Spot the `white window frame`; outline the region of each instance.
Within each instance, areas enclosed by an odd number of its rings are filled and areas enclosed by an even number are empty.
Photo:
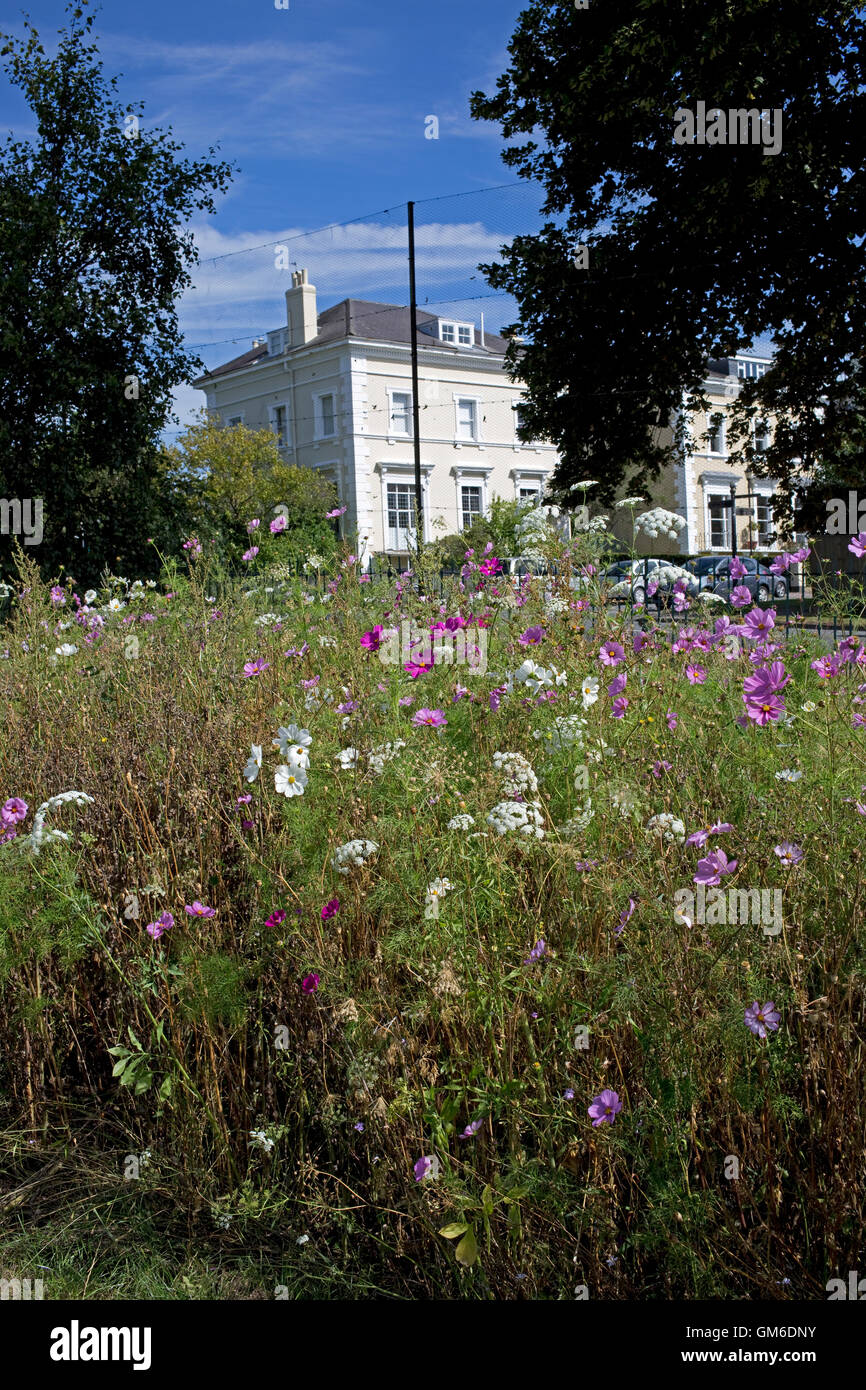
[[[438,322],[438,338],[449,345],[457,347],[470,347],[475,346],[475,324],[467,322],[440,318]],[[469,342],[460,341],[460,330],[469,331]],[[445,329],[452,331],[453,337],[449,338],[445,336]]]
[[[415,480],[414,464],[409,462],[404,463],[384,461],[375,466],[381,477],[381,503],[383,550],[387,553],[406,553],[402,551],[395,551],[390,545],[388,517],[388,483],[394,483],[409,485],[410,495],[414,494]],[[429,491],[429,481],[433,468],[432,464],[422,462],[422,542],[426,543],[431,539]]]
[[[236,412],[236,410],[233,414],[225,416],[225,427],[230,428],[238,424],[245,425],[245,411]],[[222,410],[221,415],[222,418]]]
[[[480,446],[482,442],[481,431],[481,397],[466,393],[453,393],[455,420],[455,431],[454,442],[456,447],[466,446],[473,447]],[[472,402],[475,408],[475,433],[473,438],[465,439],[460,436],[460,405],[464,402]]]
[[[727,457],[727,440],[726,417],[723,411],[717,410],[708,412],[707,421],[707,454],[713,457]],[[713,417],[719,418],[719,429],[721,437],[721,448],[713,450]]]
[[[730,505],[730,491],[724,492],[719,484],[710,484],[705,486],[704,496],[705,528],[706,549],[720,553],[731,553],[732,528],[735,519],[731,515],[732,509]],[[722,499],[726,504],[723,510],[723,517],[725,521],[725,535],[722,544],[714,544],[712,539],[711,502],[717,498]]]
[[[771,485],[757,485],[753,482],[751,488],[753,521],[755,525],[755,545],[759,550],[778,549],[779,543],[774,518],[772,512],[772,504],[775,493],[775,487]],[[775,538],[770,542],[763,545],[757,528],[759,523],[758,512],[759,503],[769,504],[770,511],[769,520],[769,528]]]
[[[292,451],[292,426],[290,404],[288,400],[274,402],[269,408],[269,419],[270,427],[278,440],[278,447],[287,451]],[[279,444],[279,439],[275,424],[276,412],[280,409],[285,410],[285,436],[283,444]]]
[[[762,454],[766,452],[772,442],[772,429],[769,419],[754,420],[752,430],[754,447],[757,452]],[[766,446],[763,450],[758,448],[758,438],[766,439]],[[759,432],[758,425],[760,424],[764,426],[763,431]]]
[[[404,440],[413,438],[413,408],[412,391],[402,388],[388,388],[388,420],[387,435],[390,440]],[[394,396],[403,396],[408,400],[407,419],[407,428],[405,432],[393,429],[394,407]]]
[[[337,392],[333,389],[325,392],[315,393],[313,397],[314,405],[314,421],[315,427],[314,442],[335,439],[338,434],[338,415]],[[324,431],[324,415],[322,405],[323,400],[329,397],[333,400],[333,431],[327,435]]]
[[[458,482],[458,520],[460,533],[467,530],[466,520],[467,510],[464,504],[463,493],[465,489],[472,489],[479,493],[479,507],[477,512],[469,509],[468,514],[470,518],[469,527],[475,518],[483,519],[486,513],[485,479],[481,478],[464,478]]]

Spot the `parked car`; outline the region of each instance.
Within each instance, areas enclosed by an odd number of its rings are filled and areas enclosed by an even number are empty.
[[[616,564],[605,571],[605,577],[615,581],[607,596],[617,601],[627,600],[635,604],[646,604],[648,600],[647,588],[655,578],[658,583],[648,601],[660,607],[668,603],[678,580],[685,580],[684,591],[690,597],[696,595],[699,590],[697,577],[681,566],[660,559],[646,558]]]
[[[766,602],[770,597],[785,598],[788,593],[788,581],[785,577],[773,574],[769,567],[750,556],[737,556],[747,571],[745,578],[731,582],[729,572],[733,555],[703,556],[688,562],[688,566],[698,579],[701,590],[708,589],[725,597],[720,590],[726,585],[729,592],[737,583],[745,585],[755,597],[760,589],[762,596],[759,601]],[[755,581],[754,585],[750,584],[751,579]]]

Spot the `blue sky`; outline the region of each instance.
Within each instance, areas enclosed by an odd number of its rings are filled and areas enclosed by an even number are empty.
[[[523,5],[517,0],[374,0],[290,0],[288,10],[277,10],[272,1],[151,0],[147,5],[104,0],[94,28],[106,75],[122,74],[118,88],[123,101],[144,101],[142,125],[168,127],[193,157],[218,143],[220,156],[238,167],[229,192],[218,201],[218,214],[193,224],[204,262],[182,304],[181,319],[188,343],[212,345],[198,350],[210,367],[248,348],[252,337],[285,323],[282,295],[290,276],[274,268],[273,244],[288,244],[292,261],[308,267],[322,309],[348,295],[407,303],[405,203],[516,183],[514,173],[501,163],[499,128],[470,120],[467,98],[476,89],[491,91],[508,61],[507,44]],[[531,189],[514,188],[480,198],[451,199],[418,207],[419,301],[453,295],[451,311],[476,319],[481,309],[494,330],[515,316],[505,297],[464,303],[463,297],[490,293],[480,276],[472,283],[478,259],[492,258],[508,234],[535,226],[539,200]],[[49,53],[67,19],[61,0],[28,0],[27,11]],[[24,102],[4,84],[0,90],[0,129],[24,138],[32,131],[32,116]],[[182,421],[205,400],[201,393],[182,387],[176,398]],[[22,13],[4,2],[0,28],[24,35]],[[298,234],[357,218],[353,226],[306,238]],[[424,138],[429,115],[439,118],[439,139]]]

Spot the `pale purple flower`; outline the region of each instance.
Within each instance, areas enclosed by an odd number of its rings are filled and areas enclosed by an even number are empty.
[[[478,1133],[482,1126],[484,1120],[478,1119],[469,1123],[460,1134],[458,1138],[465,1139],[473,1138]]]
[[[191,905],[185,905],[185,912],[192,917],[207,918],[211,918],[215,916],[216,910],[211,907],[203,905],[199,900],[194,900]]]
[[[613,718],[619,719],[624,717],[629,701],[626,697],[621,696],[616,698],[613,702],[611,713]]]
[[[599,654],[599,658],[603,665],[615,667],[621,661],[625,659],[625,651],[621,644],[615,641],[608,641],[602,647]]]
[[[547,948],[544,938],[539,938],[531,949],[528,957],[523,961],[524,965],[530,964],[540,959],[545,955]]]
[[[786,841],[774,847],[774,852],[778,857],[783,867],[789,868],[798,863],[804,858],[804,852],[801,847],[791,842]]]
[[[288,523],[286,516],[282,514],[269,523],[269,528],[272,534],[278,534],[285,531]]]
[[[243,553],[242,560],[245,562],[250,562],[259,552],[259,547],[253,546]]]
[[[257,518],[250,521],[247,525],[247,529],[249,534],[251,534],[260,527],[260,519]]]
[[[729,600],[732,606],[738,608],[744,608],[753,602],[753,597],[747,586],[739,585],[733,588]]]
[[[525,646],[534,645],[540,643],[546,634],[543,627],[536,625],[528,628],[519,636],[518,640],[520,644]]]
[[[697,664],[689,664],[686,668],[686,674],[687,678],[692,685],[701,684],[705,682],[707,676],[707,672],[705,668]]]
[[[859,532],[848,545],[847,549],[858,558],[863,558],[866,554],[866,532]]]
[[[429,1177],[436,1177],[438,1168],[438,1160],[433,1156],[423,1156],[416,1161],[413,1167],[414,1176],[417,1182],[421,1182]]]
[[[243,675],[246,679],[252,677],[269,668],[270,664],[262,658],[258,658],[254,661],[245,663],[243,670]]]
[[[617,1092],[606,1088],[593,1100],[587,1112],[593,1121],[593,1127],[597,1127],[605,1122],[613,1123],[616,1115],[623,1109]]]
[[[608,694],[612,697],[618,696],[625,689],[627,682],[627,677],[626,673],[621,673],[610,682],[607,688]]]
[[[698,861],[697,872],[693,881],[704,886],[717,886],[721,881],[722,876],[732,873],[736,870],[738,861],[728,861],[726,854],[721,850],[713,850],[705,858]]]
[[[773,1001],[768,1001],[762,1004],[755,1000],[745,1011],[744,1020],[751,1032],[762,1039],[766,1039],[768,1032],[777,1031],[781,1017]]]
[[[346,513],[347,507],[343,507],[334,509],[326,514],[326,519],[334,519]]]
[[[636,904],[634,899],[629,898],[628,906],[620,915],[618,923],[614,930],[615,935],[619,936],[622,932],[633,913],[635,909]]]
[[[165,910],[154,922],[147,925],[146,930],[156,941],[165,931],[173,927],[175,923],[173,915]]]

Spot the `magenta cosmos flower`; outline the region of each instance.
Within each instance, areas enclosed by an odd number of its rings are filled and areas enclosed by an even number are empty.
[[[199,900],[195,900],[191,905],[185,905],[185,912],[192,917],[207,918],[212,918],[215,914],[216,910],[211,907],[203,905]]]
[[[540,626],[531,626],[524,631],[518,638],[520,644],[526,646],[537,644],[541,642],[546,634],[544,628]]]
[[[381,645],[384,628],[380,625],[376,625],[372,630],[367,632],[361,637],[360,642],[361,646],[372,653],[376,653]]]
[[[311,973],[302,980],[301,987],[303,992],[308,995],[316,992],[319,986],[320,978],[317,973]]]
[[[427,725],[434,727],[441,727],[446,725],[448,721],[443,711],[437,709],[421,708],[412,716],[412,724],[416,726]]]
[[[258,658],[254,661],[245,663],[243,670],[243,675],[246,679],[252,677],[269,668],[270,664],[262,658]]]
[[[725,851],[719,850],[713,850],[705,858],[698,861],[697,870],[694,880],[697,884],[705,886],[716,886],[720,884],[722,876],[730,874],[736,870],[738,861],[728,861]]]
[[[616,1115],[623,1109],[617,1092],[606,1088],[591,1102],[587,1112],[593,1122],[593,1127],[597,1127],[603,1123],[613,1123]]]
[[[282,923],[286,917],[286,911],[277,908],[266,921],[265,925],[269,928],[272,928]]]
[[[174,926],[175,922],[173,915],[165,910],[154,922],[147,925],[146,930],[154,939],[159,939],[164,932]]]
[[[780,692],[789,682],[791,678],[786,672],[783,663],[779,661],[773,661],[769,666],[761,668],[744,680],[743,687],[744,698],[748,696],[754,703],[758,703],[771,694]]]
[[[710,835],[715,835],[723,833],[728,833],[734,830],[734,826],[729,823],[724,823],[716,822],[712,826],[703,828],[691,834],[686,840],[686,844],[693,844],[699,847],[703,847]]]
[[[744,696],[747,719],[760,726],[765,726],[770,722],[776,722],[785,712],[785,705],[783,697],[777,693],[770,693],[759,699]]]
[[[780,1014],[776,1009],[773,1001],[768,1001],[762,1004],[755,1000],[744,1012],[744,1021],[751,1032],[763,1040],[768,1036],[768,1032],[777,1031],[779,1026]]]
[[[753,597],[749,589],[743,585],[737,585],[733,589],[730,595],[729,601],[734,608],[744,608],[753,602]]]
[[[625,653],[624,649],[620,643],[613,641],[609,641],[604,644],[600,650],[599,654],[599,658],[603,665],[608,666],[615,666],[621,661],[625,659]]]
[[[775,610],[765,611],[755,606],[749,613],[745,615],[744,622],[740,625],[739,632],[746,640],[758,640],[766,637],[775,626]]]
[[[321,920],[325,921],[336,915],[340,909],[340,904],[338,898],[333,898],[324,905],[321,910]]]

